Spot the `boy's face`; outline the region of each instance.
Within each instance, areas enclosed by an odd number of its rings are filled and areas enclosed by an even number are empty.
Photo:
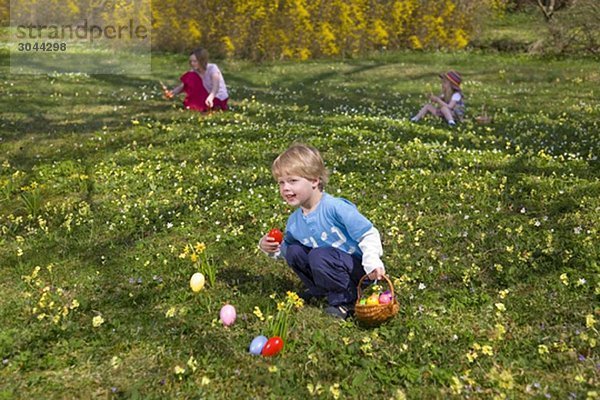
[[[308,179],[300,176],[292,175],[279,176],[278,180],[280,194],[285,201],[290,205],[295,207],[312,208],[314,201],[318,198],[320,191],[318,187],[319,183],[319,179]]]

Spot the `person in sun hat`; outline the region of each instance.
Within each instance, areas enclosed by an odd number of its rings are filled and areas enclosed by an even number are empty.
[[[314,147],[302,144],[294,144],[278,156],[272,164],[272,175],[278,181],[280,194],[287,204],[297,209],[288,218],[284,239],[281,244],[267,234],[261,237],[258,247],[272,258],[283,258],[304,284],[306,291],[299,296],[304,300],[322,297],[327,299],[328,305],[325,309],[325,313],[337,318],[345,319],[352,314],[357,296],[357,286],[361,278],[366,274],[372,280],[384,278],[385,268],[381,258],[383,251],[379,232],[369,220],[359,212],[356,206],[346,199],[332,196],[323,190],[329,177],[323,160],[318,150]]]
[[[449,125],[454,126],[457,120],[461,121],[465,113],[464,96],[461,89],[462,77],[457,71],[451,70],[439,75],[442,81],[442,93],[440,96],[428,95],[431,102],[423,106],[419,112],[415,116],[411,118],[411,122],[417,122],[422,119],[425,115],[430,114],[435,116],[442,117],[446,120]]]

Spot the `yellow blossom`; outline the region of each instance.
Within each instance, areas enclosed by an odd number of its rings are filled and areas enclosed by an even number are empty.
[[[100,315],[93,317],[92,323],[93,327],[98,327],[102,325],[105,321],[103,317]]]
[[[564,273],[560,275],[560,279],[563,284],[563,285],[568,286],[569,284],[569,282],[568,277],[566,273]]]
[[[253,312],[254,315],[258,317],[261,321],[263,321],[265,320],[264,316],[262,312],[258,306],[255,306]]]
[[[474,362],[475,358],[476,360],[478,356],[478,353],[473,350],[470,350],[466,355],[467,358],[470,363]]]
[[[181,375],[185,373],[186,372],[185,369],[178,365],[176,365],[173,370],[176,376],[177,375]]]
[[[321,395],[323,390],[322,386],[319,382],[315,385],[311,383],[310,383],[306,386],[310,395],[313,396]]]
[[[592,314],[588,314],[587,316],[586,314],[586,327],[589,328],[593,328],[596,322],[596,321],[593,315]]]
[[[336,383],[332,385],[329,390],[333,397],[333,398],[337,400],[340,396],[340,385],[337,383]]]
[[[206,376],[203,376],[201,380],[201,384],[202,386],[206,386],[210,384],[211,380]]]
[[[187,362],[187,366],[194,372],[197,370],[198,364],[194,357],[192,356],[191,355]]]
[[[538,345],[538,352],[540,355],[544,355],[549,353],[549,350],[547,346],[545,345]]]
[[[197,242],[194,247],[196,253],[201,254],[205,251],[206,247],[206,245],[202,242]]]
[[[198,255],[195,253],[193,253],[190,255],[190,259],[192,263],[194,263],[198,261]]]
[[[481,349],[482,354],[486,355],[491,356],[493,355],[493,351],[492,347],[488,345],[483,345]]]
[[[176,313],[176,308],[174,307],[170,307],[165,314],[166,319],[167,318],[171,318],[174,317]]]
[[[506,308],[504,304],[499,302],[500,303],[495,303],[495,306],[498,311],[502,312],[506,311]]]
[[[397,389],[394,395],[393,400],[408,400],[404,391],[400,389]],[[392,400],[391,398],[390,400]]]
[[[493,334],[496,340],[502,340],[506,331],[506,329],[503,324],[497,323],[494,328],[494,332]]]
[[[274,373],[278,371],[278,370],[277,366],[273,365],[271,366],[269,366],[268,370],[270,373]]]
[[[452,393],[456,395],[458,395],[462,392],[463,386],[463,385],[459,378],[455,376],[452,377],[451,389]]]
[[[118,356],[113,356],[111,359],[110,363],[112,368],[115,369],[117,369],[120,365],[122,361]]]

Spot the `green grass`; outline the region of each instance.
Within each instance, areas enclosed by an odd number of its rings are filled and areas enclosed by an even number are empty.
[[[532,4],[519,11],[507,12],[497,15],[488,16],[482,23],[479,34],[472,38],[470,45],[471,47],[483,49],[492,49],[498,51],[526,51],[535,43],[546,40],[549,33],[548,25],[538,7]]]
[[[232,112],[202,116],[160,98],[158,79],[173,85],[187,67],[184,56],[154,55],[153,77],[89,76],[23,76],[7,74],[8,55],[0,55],[0,189],[0,290],[0,398],[357,398],[529,398],[586,399],[598,386],[598,279],[600,200],[599,70],[595,61],[584,59],[555,60],[512,55],[395,53],[357,60],[253,65],[242,61],[219,62],[231,91]],[[251,340],[269,325],[254,314],[255,306],[271,316],[287,290],[300,291],[300,282],[283,263],[274,262],[257,251],[258,238],[273,227],[283,227],[289,211],[280,199],[269,171],[274,156],[299,139],[320,148],[332,173],[328,192],[351,199],[382,233],[385,262],[401,304],[399,316],[375,330],[325,317],[320,307],[307,306],[294,313],[284,353],[271,359],[250,356],[246,350]],[[439,90],[438,72],[454,67],[462,73],[470,118],[483,108],[495,118],[491,125],[476,125],[471,118],[452,131],[439,121],[409,122],[429,90]],[[216,285],[194,295],[187,284],[197,266],[179,256],[186,245],[204,242],[218,269]],[[237,307],[238,321],[228,329],[218,323],[219,310],[226,301]],[[57,322],[37,318],[75,300],[80,304]],[[39,307],[46,286],[56,305]],[[105,322],[94,328],[92,320],[100,315]],[[26,281],[38,265],[38,276]]]

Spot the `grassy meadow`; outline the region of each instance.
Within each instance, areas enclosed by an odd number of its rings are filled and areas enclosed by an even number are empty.
[[[182,109],[180,101],[163,100],[158,80],[173,86],[187,66],[185,55],[154,55],[152,77],[61,75],[9,75],[7,51],[0,52],[0,305],[0,399],[32,398],[255,399],[462,399],[600,399],[599,307],[600,135],[600,72],[596,59],[555,59],[485,53],[395,53],[342,61],[280,62],[255,65],[240,61],[218,61],[230,90],[232,111],[205,116]],[[401,307],[395,319],[375,329],[325,316],[320,303],[292,310],[284,352],[271,359],[249,355],[248,346],[255,336],[265,334],[287,291],[301,291],[300,282],[284,264],[267,258],[256,248],[260,236],[275,226],[282,228],[290,211],[280,198],[269,168],[276,155],[297,140],[319,147],[332,174],[327,192],[352,200],[382,233],[386,267]],[[434,118],[414,124],[407,121],[424,102],[426,93],[440,91],[438,73],[453,67],[462,73],[469,118],[453,130]],[[189,289],[189,280],[204,259],[216,267],[216,281],[196,294]],[[225,328],[219,321],[219,310],[226,302],[236,306],[236,324]],[[492,124],[478,125],[473,118],[484,113],[493,117]]]

